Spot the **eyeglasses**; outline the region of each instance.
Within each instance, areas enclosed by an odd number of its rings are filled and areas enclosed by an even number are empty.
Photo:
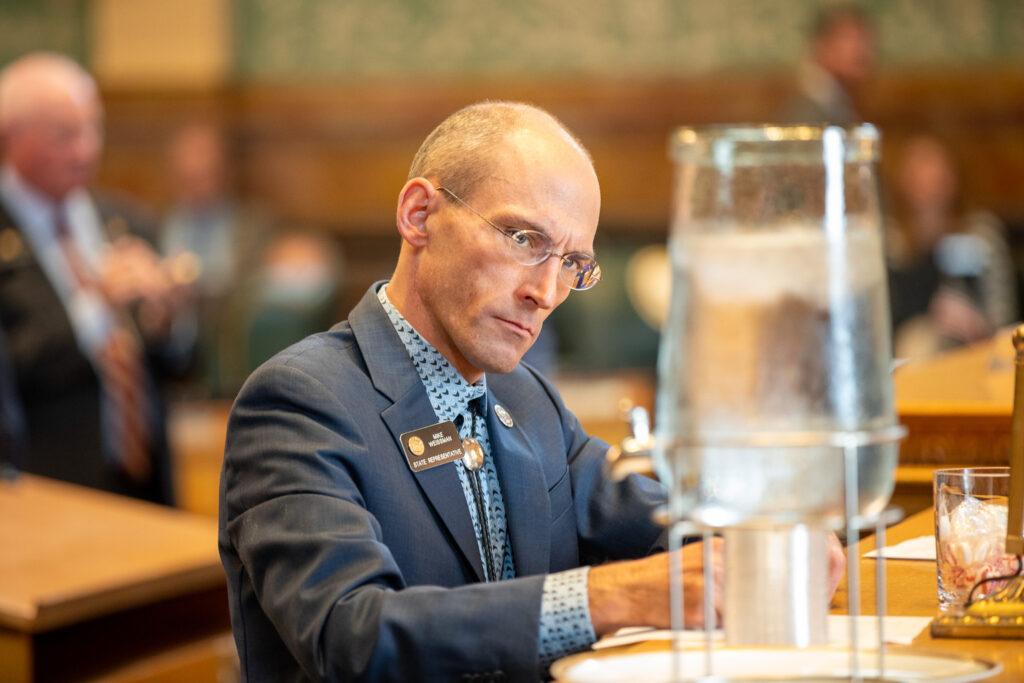
[[[549,236],[539,231],[528,229],[515,229],[498,225],[484,216],[447,188],[440,186],[436,190],[443,192],[460,204],[504,236],[508,254],[517,262],[526,266],[537,266],[553,256],[559,258],[561,263],[558,275],[560,282],[574,290],[581,291],[590,289],[601,280],[601,268],[593,257],[581,252],[557,253]]]

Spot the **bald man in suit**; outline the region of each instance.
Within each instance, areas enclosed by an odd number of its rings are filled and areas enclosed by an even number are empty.
[[[138,224],[129,213],[88,191],[102,148],[102,109],[94,81],[80,66],[60,54],[34,53],[13,62],[0,72],[0,133],[3,137],[3,165],[0,169],[0,324],[7,336],[7,354],[24,420],[23,468],[29,472],[161,503],[173,502],[160,382],[164,373],[184,367],[190,342],[174,333],[184,298],[147,242],[137,236]]]

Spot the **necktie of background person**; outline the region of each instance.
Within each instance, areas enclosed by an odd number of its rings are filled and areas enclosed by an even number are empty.
[[[104,298],[114,314],[114,321],[95,359],[105,399],[112,409],[113,423],[112,434],[119,463],[126,474],[136,481],[143,482],[149,479],[151,472],[150,446],[151,442],[147,417],[149,405],[141,344],[127,310],[117,305],[106,296],[93,268],[89,265],[70,232],[65,209],[59,206],[55,211],[55,232],[71,273],[74,287],[94,291]]]

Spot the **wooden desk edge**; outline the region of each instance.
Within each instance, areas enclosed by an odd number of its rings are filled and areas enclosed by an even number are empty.
[[[186,594],[202,588],[214,588],[227,582],[220,565],[203,565],[172,574],[75,597],[65,597],[37,605],[35,614],[23,610],[0,610],[0,627],[23,633],[40,633],[80,621]]]

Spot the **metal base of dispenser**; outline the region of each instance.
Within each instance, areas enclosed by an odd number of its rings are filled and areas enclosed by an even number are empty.
[[[790,527],[749,529],[736,527],[723,530],[725,542],[725,560],[724,621],[727,644],[734,646],[766,645],[803,647],[827,644],[828,588],[828,544],[826,531],[805,525],[797,525]]]

